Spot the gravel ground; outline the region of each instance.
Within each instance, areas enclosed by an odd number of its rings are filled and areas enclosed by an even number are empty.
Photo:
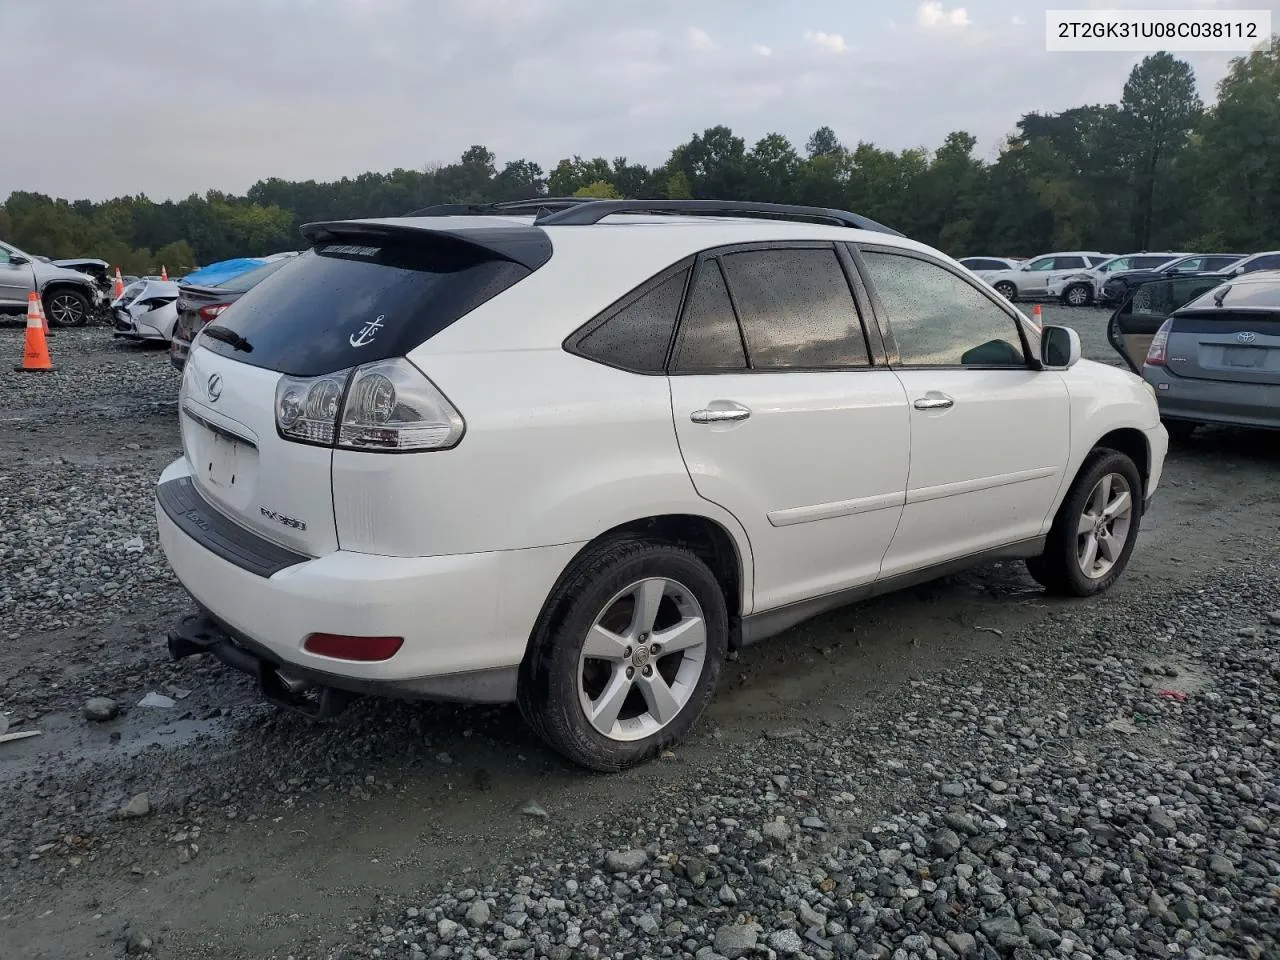
[[[586,775],[547,753],[509,710],[364,701],[332,723],[319,726],[258,703],[247,681],[213,663],[165,660],[163,634],[185,602],[155,543],[150,484],[177,451],[175,374],[160,351],[113,342],[102,328],[60,332],[51,343],[57,375],[0,375],[0,724],[42,735],[0,746],[0,925],[0,958],[25,957],[567,957],[1280,957],[1280,588],[1278,441],[1273,435],[1210,430],[1170,456],[1163,487],[1127,575],[1108,596],[1079,604],[1045,599],[1016,563],[997,565],[828,616],[742,654],[696,735],[664,760],[614,778]],[[1102,336],[1103,312],[1046,307],[1046,321],[1075,324],[1089,356],[1114,362]],[[0,327],[0,344],[17,350],[20,330]]]

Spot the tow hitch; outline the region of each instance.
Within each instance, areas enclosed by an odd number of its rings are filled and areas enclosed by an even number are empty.
[[[254,652],[235,640],[227,630],[206,614],[194,614],[183,617],[169,633],[167,639],[170,656],[176,660],[203,654],[212,655],[227,665],[256,678],[262,695],[271,702],[301,712],[314,719],[327,719],[340,713],[358,694],[332,687],[315,681]]]

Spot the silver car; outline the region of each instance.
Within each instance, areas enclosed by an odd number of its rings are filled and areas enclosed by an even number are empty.
[[[1154,387],[1161,415],[1172,436],[1186,438],[1198,425],[1207,423],[1280,429],[1280,270],[1245,274],[1213,287],[1172,312],[1154,334],[1142,367],[1143,378]]]
[[[0,314],[20,314],[26,311],[30,293],[36,292],[40,297],[47,320],[51,326],[83,326],[104,303],[103,295],[91,276],[77,270],[66,268],[24,252],[12,245],[0,242]]]

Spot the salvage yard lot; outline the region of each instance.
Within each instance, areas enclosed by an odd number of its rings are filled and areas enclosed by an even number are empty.
[[[178,451],[175,373],[162,352],[114,342],[103,328],[59,331],[50,342],[56,374],[0,374],[0,707],[12,730],[41,730],[41,736],[0,746],[0,960],[146,954],[169,958],[412,957],[741,956],[752,943],[787,957],[951,956],[1025,950],[1027,956],[1277,956],[1280,949],[1280,435],[1213,428],[1174,448],[1129,570],[1111,593],[1088,602],[1048,600],[1016,563],[1002,563],[829,615],[745,652],[727,667],[719,694],[690,742],[650,766],[609,778],[571,768],[532,739],[513,710],[366,701],[320,727],[257,702],[247,680],[214,663],[166,660],[164,632],[186,603],[155,542],[151,485]],[[1046,306],[1044,321],[1075,326],[1089,358],[1118,363],[1103,335],[1105,311]],[[83,705],[93,696],[114,698],[123,714],[109,723],[87,723]],[[0,347],[19,357],[22,330],[0,326]],[[149,691],[172,698],[171,707],[137,706]]]

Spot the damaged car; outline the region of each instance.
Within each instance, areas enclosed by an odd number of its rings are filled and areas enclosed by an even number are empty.
[[[60,266],[40,257],[26,253],[10,244],[0,242],[0,313],[19,314],[26,312],[29,296],[33,292],[38,293],[49,324],[56,327],[84,326],[107,300],[91,277],[80,271]]]
[[[171,341],[178,314],[176,304],[179,294],[179,284],[172,281],[144,279],[135,282],[126,287],[121,297],[111,302],[113,336],[138,341],[149,340],[167,343]]]

